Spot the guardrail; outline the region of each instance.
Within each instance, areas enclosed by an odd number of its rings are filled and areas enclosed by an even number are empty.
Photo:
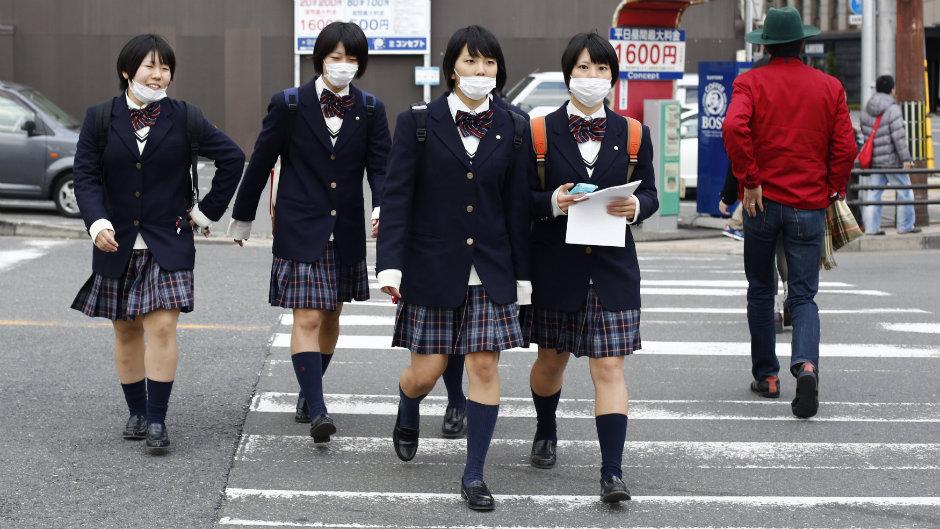
[[[854,208],[865,206],[935,205],[940,203],[940,199],[931,200],[929,196],[924,199],[916,199],[912,201],[867,201],[860,198],[859,191],[878,190],[900,190],[904,189],[921,190],[940,189],[940,184],[883,185],[870,185],[858,183],[861,176],[873,175],[877,174],[940,175],[940,169],[913,168],[909,169],[897,168],[879,168],[875,169],[853,169],[852,174],[852,180],[847,189],[847,205]]]

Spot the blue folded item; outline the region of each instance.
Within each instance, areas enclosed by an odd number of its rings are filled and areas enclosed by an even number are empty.
[[[591,193],[597,190],[599,188],[596,185],[587,183],[577,183],[573,188],[568,191],[568,194]]]

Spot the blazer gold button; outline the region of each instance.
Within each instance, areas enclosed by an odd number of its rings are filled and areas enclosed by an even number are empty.
[[[466,176],[467,176],[467,179],[471,180],[475,177],[474,176],[473,172],[468,172]]]
[[[619,146],[616,145],[612,148],[614,148],[614,150],[619,150]]]
[[[472,213],[474,211],[474,207],[472,205],[468,205],[466,208],[466,210],[468,213]]]
[[[136,219],[133,221],[133,225],[135,226],[139,226],[140,225],[140,221]]]
[[[466,243],[469,247],[469,245],[473,245],[474,241],[474,239],[472,238],[468,238],[466,241]]]
[[[142,164],[138,162],[138,163],[135,164],[136,169],[140,170],[142,168]]]
[[[335,154],[331,154],[330,157],[331,160],[335,160],[336,158]]]
[[[336,216],[337,214],[336,210],[331,210],[330,215],[332,216]]]
[[[336,182],[332,182],[331,181],[330,186],[332,189],[336,189],[337,188],[337,184]]]
[[[139,198],[141,195],[140,191],[135,191],[134,196],[135,194],[135,197]]]
[[[588,245],[585,249],[585,253],[587,254],[591,254],[592,252],[592,248],[589,246]]]

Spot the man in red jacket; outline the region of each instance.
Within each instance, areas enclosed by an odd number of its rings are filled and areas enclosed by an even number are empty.
[[[804,419],[816,414],[818,407],[818,366],[820,331],[818,309],[814,299],[818,289],[820,255],[824,234],[825,210],[831,201],[843,195],[857,151],[844,89],[838,80],[799,61],[805,39],[818,34],[820,29],[803,25],[799,12],[792,7],[770,9],[763,28],[745,35],[748,42],[763,45],[772,58],[769,65],[745,73],[735,81],[730,105],[723,126],[723,137],[735,177],[744,184],[744,264],[749,286],[747,311],[751,342],[753,391],[767,398],[779,397],[779,364],[776,356],[773,305],[776,282],[773,270],[776,239],[782,238],[789,268],[788,306],[793,324],[791,372],[796,378],[796,391],[792,406],[793,414]]]

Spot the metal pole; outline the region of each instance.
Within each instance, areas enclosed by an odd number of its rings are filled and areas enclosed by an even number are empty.
[[[430,102],[431,96],[431,86],[426,83],[423,87],[423,99],[426,103]],[[423,65],[425,67],[431,67],[431,59],[430,52],[423,55],[424,60]]]
[[[301,55],[296,53],[294,55],[294,86],[299,87],[301,83],[301,70],[300,66],[301,62]]]
[[[873,93],[875,77],[875,46],[876,42],[875,25],[875,0],[863,0],[862,32],[861,39],[862,50],[861,65],[861,105],[866,105]]]
[[[744,0],[745,6],[745,11],[744,15],[745,21],[745,36],[753,30],[753,22],[754,18],[753,13],[753,0]],[[745,42],[745,54],[746,62],[753,62],[753,44]]]
[[[877,7],[876,72],[876,76],[887,75],[895,76],[896,46],[896,0],[877,0]]]

